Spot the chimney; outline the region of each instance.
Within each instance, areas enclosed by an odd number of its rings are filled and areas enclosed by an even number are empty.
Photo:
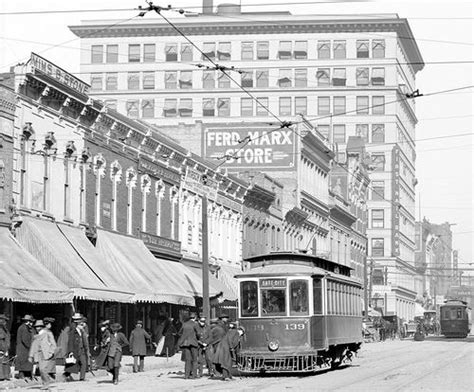
[[[213,14],[213,0],[203,0],[203,13],[204,15],[208,15]]]

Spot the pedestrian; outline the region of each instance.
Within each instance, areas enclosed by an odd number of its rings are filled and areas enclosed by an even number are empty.
[[[236,326],[234,322],[229,322],[228,325],[229,328],[227,332],[218,342],[215,352],[213,360],[215,366],[217,371],[222,374],[222,380],[224,381],[232,379],[231,370],[232,366],[235,356],[235,351],[237,350],[240,340],[240,336],[239,331],[235,328]]]
[[[57,342],[57,352],[55,356],[56,358],[56,363],[60,365],[65,365],[65,359],[68,353],[68,337],[70,329],[70,318],[66,317],[63,317],[61,323],[61,330]]]
[[[197,372],[198,378],[201,378],[203,375],[203,368],[205,363],[208,370],[209,375],[210,369],[206,355],[206,350],[208,345],[208,341],[210,334],[210,327],[206,325],[206,317],[201,317],[197,323],[199,348],[198,347]]]
[[[11,341],[11,337],[7,325],[8,318],[5,314],[0,314],[0,381],[6,380],[10,380],[10,374],[9,353]]]
[[[220,316],[219,319],[222,326],[226,332],[229,330],[229,316],[226,314],[224,314]]]
[[[17,333],[16,346],[16,358],[15,369],[19,372],[17,376],[21,379],[26,378],[32,378],[33,365],[28,359],[31,346],[33,338],[35,334],[33,327],[34,319],[32,315],[26,314],[22,319],[23,322],[18,329]]]
[[[107,370],[112,373],[113,377],[112,381],[114,385],[117,385],[119,381],[119,374],[120,364],[122,356],[122,351],[125,346],[129,345],[128,341],[124,334],[120,331],[123,327],[118,323],[113,323],[110,327],[111,331],[110,342],[110,346],[108,352],[107,359],[108,363]]]
[[[199,335],[199,330],[194,320],[188,315],[183,316],[183,321],[184,321],[179,334],[178,346],[182,351],[182,355],[181,360],[185,362],[184,377],[186,379],[190,379],[197,378],[197,361],[199,342],[198,343]]]
[[[211,327],[210,336],[206,350],[208,355],[208,359],[211,364],[210,374],[210,378],[216,378],[222,375],[219,371],[220,369],[216,368],[214,358],[216,354],[218,345],[220,341],[226,334],[226,332],[222,324],[219,319],[211,319]]]
[[[162,332],[162,336],[164,336],[164,342],[162,351],[158,354],[161,356],[165,356],[169,357],[173,356],[176,352],[176,346],[177,344],[176,339],[177,333],[180,329],[176,329],[173,319],[166,316],[165,320],[163,321]],[[159,341],[156,342],[159,343]]]
[[[99,345],[95,347],[96,351],[100,347],[100,351],[98,355],[95,360],[97,368],[107,368],[107,364],[108,352],[110,347],[111,335],[110,324],[110,320],[105,320],[100,323],[100,336]]]
[[[144,364],[145,358],[147,351],[147,341],[151,340],[151,335],[146,332],[143,327],[143,321],[137,320],[135,329],[131,333],[129,341],[130,341],[130,348],[134,359],[133,372],[144,372]]]
[[[34,325],[36,332],[36,334],[33,339],[29,354],[29,361],[32,363],[37,363],[39,368],[41,379],[46,389],[54,378],[55,380],[56,368],[55,354],[57,346],[52,331],[51,332],[52,324],[55,319],[47,317],[42,320],[37,320]]]
[[[82,322],[83,318],[81,314],[75,313],[72,317],[72,324],[69,331],[68,338],[67,354],[64,372],[65,379],[69,381],[72,380],[71,373],[79,373],[80,381],[84,381],[88,364],[89,352],[89,346],[86,334],[83,328]]]

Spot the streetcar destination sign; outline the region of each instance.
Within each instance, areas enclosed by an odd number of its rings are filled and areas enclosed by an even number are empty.
[[[260,282],[260,287],[263,288],[282,288],[286,287],[286,279],[261,279]]]

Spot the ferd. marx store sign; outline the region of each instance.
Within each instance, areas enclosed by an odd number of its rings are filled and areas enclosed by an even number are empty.
[[[207,159],[214,160],[226,160],[225,166],[231,168],[253,168],[282,169],[294,166],[295,148],[295,134],[292,130],[287,128],[277,129],[270,127],[247,126],[249,127],[224,127],[208,128],[205,130],[204,145],[204,154]]]

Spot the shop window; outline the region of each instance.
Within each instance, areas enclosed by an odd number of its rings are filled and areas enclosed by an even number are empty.
[[[106,62],[109,63],[118,63],[118,45],[106,45]]]
[[[308,282],[305,280],[291,280],[290,283],[290,316],[301,316],[308,315],[309,313],[308,285]]]
[[[117,79],[118,81],[118,77],[117,73],[107,73],[106,76],[106,90],[109,91],[117,90],[118,86],[117,87],[118,84]]]
[[[251,87],[249,88],[253,87],[254,82],[253,79],[253,71],[242,71],[241,78],[241,86],[246,88]]]
[[[129,44],[129,48],[128,57],[129,62],[140,62],[140,44]]]
[[[318,97],[318,115],[325,115],[330,114],[330,97]]]
[[[241,60],[253,60],[254,54],[254,43],[252,42],[242,42],[241,51]]]
[[[180,71],[179,86],[180,89],[192,89],[192,71]]]
[[[287,60],[292,58],[292,42],[290,41],[280,41],[279,45],[278,58],[283,60]]]
[[[102,63],[103,61],[103,45],[92,45],[91,48],[91,63],[93,64]]]
[[[260,283],[260,290],[262,309],[262,316],[286,316],[286,279],[262,279]]]
[[[127,117],[134,118],[138,118],[139,114],[139,105],[138,100],[130,100],[126,102],[126,109]]]
[[[346,41],[341,40],[337,40],[333,42],[333,53],[334,59],[345,59],[346,57]]]
[[[218,116],[221,117],[226,117],[230,116],[230,98],[218,98],[217,104]]]
[[[330,59],[331,55],[330,45],[330,41],[318,41],[317,47],[318,55],[318,59]]]
[[[369,83],[369,68],[364,68],[366,67],[362,68],[357,68],[356,71],[356,82],[357,86],[367,86]]]
[[[215,87],[215,71],[211,70],[205,70],[207,71],[203,71],[203,88],[206,89],[214,89]]]
[[[296,41],[295,43],[294,54],[294,58],[297,59],[307,59],[307,41]]]
[[[155,76],[154,72],[144,72],[143,77],[143,89],[155,89]]]
[[[325,87],[330,85],[330,72],[329,68],[318,68],[316,76],[317,76],[317,83],[318,87]]]
[[[257,42],[257,59],[260,60],[268,60],[269,58],[269,42],[267,41],[261,41]]]
[[[258,283],[255,281],[245,281],[240,283],[240,290],[241,296],[240,300],[241,308],[241,317],[258,317]]]
[[[344,68],[335,68],[333,71],[332,85],[335,86],[345,86],[346,84],[346,69]]]
[[[284,88],[286,88],[291,87],[292,83],[291,82],[292,70],[290,69],[280,69],[279,71],[278,86]]]
[[[142,117],[145,118],[153,118],[155,117],[154,108],[154,100],[152,99],[148,99],[150,100],[143,100],[142,103]]]
[[[268,110],[265,109],[266,108],[268,109],[269,101],[268,97],[257,97],[256,110],[256,115],[259,116],[268,116]]]
[[[216,44],[213,42],[207,42],[203,44],[203,53],[204,53],[202,57],[204,61],[205,60],[209,59],[214,60],[216,57]]]
[[[307,97],[295,97],[295,114],[299,114],[306,115],[307,113]]]
[[[333,125],[333,140],[335,143],[339,143],[344,144],[346,141],[346,132],[345,125],[343,124],[335,124],[337,125]]]
[[[155,62],[156,56],[155,54],[156,52],[155,44],[144,44],[144,54],[143,61],[146,62]]]
[[[383,257],[384,255],[384,239],[382,238],[373,238],[371,241],[372,249],[371,256],[376,257]]]
[[[356,42],[357,58],[369,58],[369,41],[367,40],[357,40]]]
[[[369,127],[368,124],[356,124],[356,136],[360,136],[367,144],[369,141],[368,135],[368,131]]]
[[[307,69],[305,68],[301,69],[295,69],[295,87],[307,87]]]
[[[385,114],[385,101],[384,96],[373,96],[372,99],[372,114],[376,115],[381,114]]]
[[[385,84],[385,68],[373,68],[372,71],[371,84],[375,86],[384,86]]]
[[[165,99],[164,105],[163,112],[164,117],[176,117],[177,115],[177,99]]]
[[[127,74],[127,86],[128,90],[138,90],[140,86],[140,80],[139,73],[137,72],[132,72]]]
[[[165,74],[165,89],[176,89],[177,87],[177,72],[175,71],[166,71]]]
[[[203,116],[207,117],[211,117],[215,116],[215,99],[213,98],[204,98],[203,101]]]
[[[291,97],[280,97],[279,102],[279,114],[282,116],[289,116],[292,114],[291,111]]]
[[[369,114],[369,97],[367,96],[357,96],[356,99],[356,113],[359,114]]]
[[[180,99],[178,111],[180,117],[191,117],[193,108],[192,107],[192,99],[190,98],[183,98],[185,99]]]
[[[269,85],[269,71],[267,70],[257,70],[256,73],[256,87],[268,87]]]
[[[372,181],[372,187],[371,185],[372,191],[372,200],[376,201],[379,200],[384,200],[385,196],[385,186],[384,181]]]
[[[372,228],[384,228],[384,210],[382,209],[373,209],[372,212]]]
[[[383,39],[379,39],[381,40],[373,40],[372,43],[372,52],[373,58],[384,58],[385,56],[385,40]]]
[[[384,124],[373,124],[372,127],[372,143],[385,143],[385,129]]]
[[[334,96],[333,101],[334,114],[345,114],[346,110],[346,97],[335,97]]]
[[[192,61],[193,59],[193,48],[191,44],[186,43],[182,43],[181,46],[181,61]]]
[[[173,62],[177,61],[177,44],[175,43],[167,43],[165,46],[165,60],[168,62]]]
[[[229,61],[231,60],[231,43],[229,42],[220,42],[218,45],[218,49],[217,53],[218,57],[218,60]]]

